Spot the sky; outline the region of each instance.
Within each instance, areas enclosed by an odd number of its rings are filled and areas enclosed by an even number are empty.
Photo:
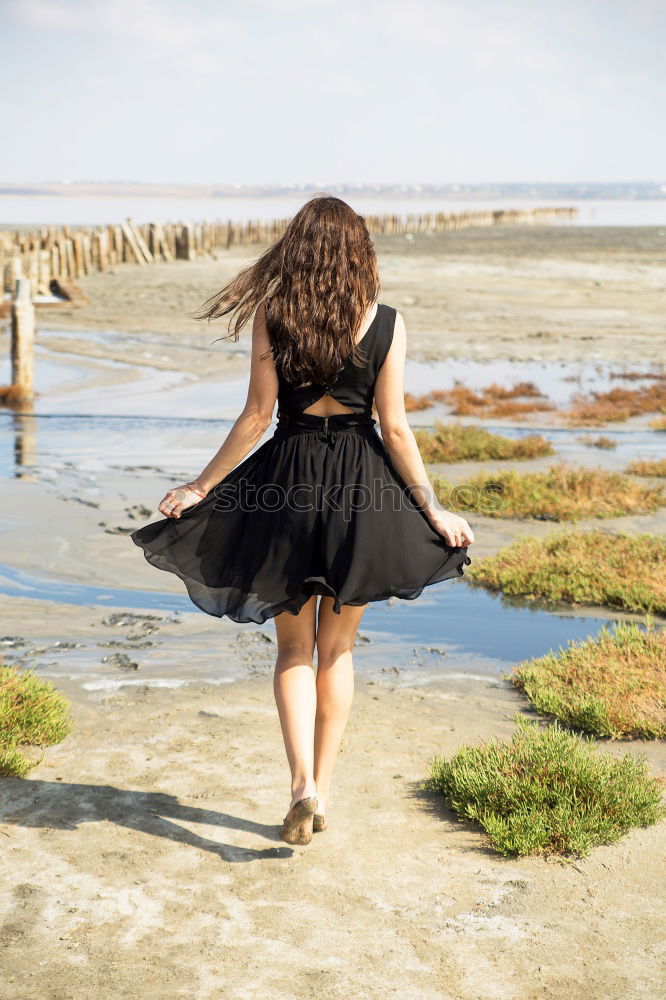
[[[0,182],[30,183],[46,181],[126,181],[241,184],[422,183],[665,181],[666,177],[666,59],[666,0],[365,0],[0,0],[0,125],[4,149],[0,162]]]

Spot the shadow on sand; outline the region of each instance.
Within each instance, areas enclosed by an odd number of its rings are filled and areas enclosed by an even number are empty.
[[[178,821],[205,824],[252,833],[279,842],[278,826],[259,823],[222,812],[182,805],[175,796],[160,792],[145,792],[123,789],[108,785],[96,785],[11,778],[4,778],[2,782],[3,800],[0,815],[1,822],[27,827],[75,830],[83,823],[104,821],[207,851],[230,863],[241,863],[272,858],[283,859],[293,856],[294,850],[286,844],[263,849],[252,849],[210,840],[178,825]]]

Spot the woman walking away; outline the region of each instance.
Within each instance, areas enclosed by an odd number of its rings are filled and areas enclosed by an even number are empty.
[[[378,300],[380,284],[375,251],[363,218],[338,197],[316,196],[299,210],[280,239],[202,306],[197,318],[208,320],[235,313],[234,338],[253,315],[250,378],[245,406],[216,455],[193,481],[169,490],[158,506],[165,518],[137,529],[131,536],[153,566],[180,576],[193,603],[207,613],[245,623],[274,619],[278,648],[273,687],[291,776],[291,802],[279,832],[283,841],[306,845],[315,831],[324,829],[334,765],[351,708],[354,686],[352,648],[366,604],[390,598],[415,599],[426,586],[463,574],[474,533],[465,519],[439,506],[405,414],[403,381],[406,346],[405,324],[398,310]],[[276,400],[279,418],[272,437],[252,451],[271,424]],[[376,430],[375,405],[382,437]]]

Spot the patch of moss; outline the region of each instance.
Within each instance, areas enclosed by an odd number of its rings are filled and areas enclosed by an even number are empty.
[[[553,533],[544,538],[521,537],[492,556],[474,560],[466,571],[466,578],[471,582],[511,595],[556,602],[606,606],[632,612],[666,614],[666,539],[646,533],[634,535],[593,531]]]

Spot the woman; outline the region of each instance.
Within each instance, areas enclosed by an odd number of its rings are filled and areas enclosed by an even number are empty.
[[[403,380],[406,345],[405,324],[399,311],[377,301],[380,286],[376,256],[364,219],[338,198],[319,195],[302,206],[281,237],[261,257],[205,303],[197,317],[211,319],[235,312],[234,337],[253,315],[250,380],[245,406],[216,455],[192,482],[169,490],[158,506],[165,519],[141,527],[130,536],[151,564],[181,577],[193,602],[206,613],[240,622],[275,620],[278,651],[274,676],[274,690],[291,776],[291,803],[279,834],[285,842],[307,844],[315,831],[324,829],[333,768],[351,707],[354,686],[352,648],[366,604],[393,596],[415,599],[425,586],[462,574],[474,536],[467,520],[440,507],[405,415]],[[277,400],[278,422],[274,435],[248,456],[271,423]],[[379,419],[381,439],[374,428],[373,402]],[[315,646],[318,672],[312,671]]]

